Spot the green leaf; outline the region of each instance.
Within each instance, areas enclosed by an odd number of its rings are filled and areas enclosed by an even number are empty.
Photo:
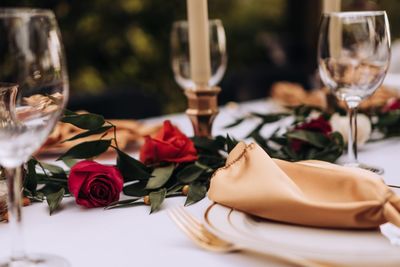
[[[117,166],[118,168],[121,172],[124,178],[125,182],[137,180],[145,180],[149,179],[151,175],[144,164],[118,149],[116,149],[118,155],[117,158]]]
[[[44,169],[49,171],[50,173],[55,174],[59,177],[65,177],[66,180],[67,178],[67,176],[63,168],[55,165],[42,162],[39,162],[40,166],[44,168]]]
[[[177,174],[177,178],[181,183],[188,184],[194,181],[200,177],[200,176],[208,169],[201,166],[203,165],[191,164],[187,166],[179,172]]]
[[[58,208],[64,196],[65,192],[64,188],[62,188],[58,191],[47,195],[46,199],[49,207],[50,215]]]
[[[145,205],[146,204],[142,201],[131,201],[133,202],[119,205],[117,205],[105,208],[107,210],[119,208],[125,208],[139,206]]]
[[[230,137],[228,133],[227,135],[226,139],[227,151],[229,153],[230,153],[238,143],[238,141],[233,138]]]
[[[71,168],[79,161],[75,159],[71,159],[67,158],[66,159],[62,159],[62,160],[66,166],[69,166],[67,167]]]
[[[90,141],[81,143],[71,148],[64,154],[56,160],[73,159],[86,159],[94,157],[99,155],[107,151],[111,144],[111,140],[97,140],[93,141]]]
[[[90,113],[87,113],[83,114],[77,114],[64,116],[61,120],[62,122],[71,124],[79,128],[87,130],[92,130],[100,128],[105,122],[104,117],[100,115]]]
[[[161,205],[163,202],[165,198],[167,192],[165,188],[162,188],[162,189],[150,193],[149,196],[151,208],[150,214],[160,209]]]
[[[396,136],[398,131],[399,131],[398,127],[400,120],[400,110],[396,110],[381,114],[378,117],[378,121],[375,126],[385,132],[389,132],[389,136],[393,133],[397,133],[393,136]],[[388,135],[388,133],[385,134]]]
[[[189,190],[185,204],[185,206],[191,205],[203,199],[206,195],[207,191],[207,187],[204,185],[200,183],[194,183],[189,186]]]
[[[194,136],[196,137],[192,137],[192,141],[193,141],[196,148],[196,149],[205,150],[212,153],[218,153],[218,151],[224,148],[225,142],[225,138],[221,136],[217,136],[215,139],[213,139],[206,137],[200,137]]]
[[[36,173],[36,164],[38,163],[36,159],[31,158],[27,163],[27,172],[24,181],[24,188],[28,190],[33,195],[37,194],[36,193],[37,184]]]
[[[82,133],[76,135],[68,139],[61,141],[64,142],[70,141],[82,138],[96,134],[100,134],[106,132],[114,126],[111,125],[107,125],[96,129],[90,130],[88,130]]]
[[[175,166],[176,165],[172,164],[164,167],[159,167],[154,169],[151,175],[152,176],[148,181],[146,187],[146,189],[157,189],[165,185],[171,176],[174,170]]]
[[[263,124],[268,123],[276,122],[277,121],[281,120],[281,119],[291,115],[290,113],[273,113],[263,114],[254,112],[250,114],[256,117],[260,118],[263,120]]]
[[[167,197],[170,194],[174,194],[182,190],[182,189],[184,185],[180,184],[176,184],[171,187],[167,189]]]
[[[232,128],[242,123],[246,118],[245,116],[244,118],[240,118],[235,120],[234,122],[229,124],[223,127],[226,129],[231,128]]]
[[[64,117],[67,116],[77,115],[79,114],[75,112],[67,109],[64,109]]]
[[[122,200],[113,202],[108,205],[104,208],[106,210],[120,207],[124,207],[136,202],[141,199],[142,199],[141,197],[137,197],[137,198]]]
[[[145,189],[147,182],[147,180],[141,180],[137,182],[136,183],[125,186],[124,185],[123,192],[124,194],[128,196],[138,197],[142,197],[146,195],[148,195],[149,191]]]
[[[321,133],[303,130],[295,130],[291,132],[289,132],[286,134],[288,138],[297,139],[304,141],[315,146],[319,148],[323,148],[329,143],[329,139]]]

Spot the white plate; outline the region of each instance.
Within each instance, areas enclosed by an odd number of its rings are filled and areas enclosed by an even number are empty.
[[[400,266],[400,248],[392,245],[378,230],[364,231],[366,230],[338,230],[307,227],[278,223],[265,220],[256,219],[238,211],[217,204],[213,204],[207,211],[205,215],[205,220],[208,228],[221,238],[231,242],[241,248],[256,251],[262,253],[270,254],[272,248],[281,251],[286,251],[291,254],[297,255],[308,259],[339,264],[344,264],[348,266]]]

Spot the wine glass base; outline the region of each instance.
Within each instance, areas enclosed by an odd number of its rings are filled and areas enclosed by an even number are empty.
[[[47,254],[31,254],[33,255],[28,255],[24,258],[20,260],[9,261],[11,260],[9,259],[0,259],[0,267],[68,267],[72,266],[68,263],[68,261],[61,257],[53,255]]]
[[[384,169],[379,167],[362,163],[357,162],[353,163],[346,163],[342,165],[349,167],[354,167],[363,169],[368,170],[375,173],[379,175],[382,175],[384,173]]]

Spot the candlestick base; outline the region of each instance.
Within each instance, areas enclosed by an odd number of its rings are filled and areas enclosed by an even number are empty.
[[[189,89],[185,90],[185,94],[188,100],[188,108],[186,111],[186,113],[189,117],[192,123],[194,130],[195,136],[204,137],[212,137],[212,128],[213,122],[218,113],[218,104],[217,97],[221,90],[219,87],[201,87],[199,86],[193,89]]]

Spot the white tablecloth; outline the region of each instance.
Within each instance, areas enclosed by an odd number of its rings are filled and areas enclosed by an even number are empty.
[[[189,266],[193,267],[216,266],[226,267],[245,266],[287,266],[265,257],[248,252],[225,254],[213,253],[202,250],[195,246],[174,224],[166,214],[165,209],[175,205],[183,205],[184,198],[167,199],[161,211],[149,216],[149,207],[143,206],[104,211],[103,209],[85,209],[75,205],[73,198],[63,199],[62,210],[51,216],[48,215],[48,209],[46,204],[35,204],[24,208],[25,240],[26,249],[30,252],[42,252],[56,254],[67,258],[73,267],[110,266],[116,267],[133,266],[141,267],[150,266]],[[360,149],[359,157],[361,161],[385,167],[385,181],[391,184],[400,184],[398,156],[400,149],[400,138],[394,138],[386,141],[369,144]],[[232,121],[232,118],[240,113],[251,111],[264,112],[273,108],[272,104],[261,100],[240,105],[240,109],[223,109],[215,122],[215,134],[224,134],[228,133],[222,126]],[[0,258],[9,255],[7,224],[0,224]],[[188,134],[192,134],[190,122],[185,115],[173,115],[168,117]],[[243,138],[255,122],[253,121],[227,131],[238,138]],[[209,200],[205,199],[187,209],[201,219],[203,210],[210,204]],[[156,118],[148,121],[159,121],[165,118]]]

